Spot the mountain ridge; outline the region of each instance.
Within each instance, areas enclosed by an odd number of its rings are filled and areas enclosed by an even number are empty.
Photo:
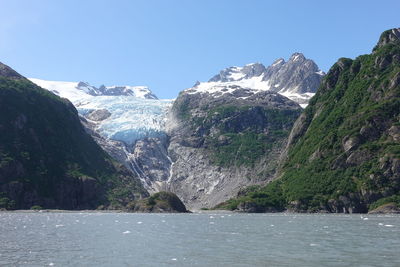
[[[330,69],[309,105],[296,121],[289,137],[286,149],[282,156],[281,166],[274,180],[265,186],[245,189],[238,197],[220,205],[226,208],[257,212],[290,210],[300,212],[319,212],[364,213],[386,204],[400,210],[400,87],[400,28],[384,31],[371,54],[359,56],[355,59],[341,58]]]

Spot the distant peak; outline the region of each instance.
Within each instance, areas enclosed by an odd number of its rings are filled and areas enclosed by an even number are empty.
[[[390,43],[395,44],[400,44],[400,28],[394,28],[383,32],[381,35],[377,45],[375,46],[374,50],[383,46]]]
[[[304,61],[306,59],[302,53],[299,53],[297,52],[293,54],[292,55],[289,60],[290,61],[296,62],[297,61]]]
[[[86,82],[80,81],[77,85],[77,87],[85,87],[90,86],[88,82]]]

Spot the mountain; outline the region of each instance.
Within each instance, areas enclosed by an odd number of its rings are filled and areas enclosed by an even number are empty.
[[[303,109],[299,105],[305,106],[318,87],[324,73],[319,70],[316,64],[299,53],[295,53],[286,63],[283,59],[276,60],[273,65],[266,67],[259,63],[249,64],[243,67],[231,67],[223,70],[206,82],[198,82],[191,88],[182,91],[174,102],[168,115],[167,132],[169,139],[168,154],[171,159],[170,176],[166,184],[167,190],[176,193],[190,209],[209,208],[236,195],[241,188],[251,185],[263,184],[274,177],[280,155],[285,146],[290,130]]]
[[[55,94],[68,99],[73,102],[79,101],[91,96],[133,96],[138,98],[147,99],[158,99],[151,91],[147,86],[108,86],[102,85],[98,88],[93,86],[86,82],[73,82],[51,81],[44,80],[33,78],[29,78],[29,80],[41,87],[53,92]]]
[[[43,89],[26,79],[4,64],[0,64],[0,208],[28,209],[37,205],[46,208],[71,209],[94,209],[100,207],[122,207],[135,200],[149,195],[141,184],[140,180],[120,164],[113,160],[98,146],[82,126],[76,109],[70,102]]]
[[[170,138],[168,152],[172,161],[171,170],[171,175],[167,183],[167,189],[179,196],[186,205],[192,209],[209,208],[235,195],[242,187],[267,181],[274,175],[277,162],[281,151],[284,147],[289,132],[294,122],[300,114],[302,109],[297,103],[277,93],[265,91],[252,94],[245,98],[240,98],[247,95],[248,90],[235,88],[235,94],[225,94],[218,97],[205,93],[189,94],[183,91],[175,101],[169,115],[168,134]]]
[[[47,81],[34,79],[32,81],[53,92],[72,101],[79,113],[83,125],[101,147],[140,178],[146,190],[152,193],[165,190],[178,194],[189,208],[211,207],[235,195],[239,188],[268,180],[274,173],[279,156],[291,127],[301,110],[300,105],[284,96],[289,96],[305,106],[308,100],[314,93],[323,75],[314,62],[305,58],[302,54],[296,53],[286,62],[280,60],[272,66],[265,67],[261,64],[250,64],[243,67],[232,67],[222,71],[208,82],[198,83],[194,87],[183,91],[176,100],[160,100],[149,90],[144,94],[126,94],[124,90],[114,91],[105,95],[103,86],[97,88],[83,82],[76,83]],[[207,114],[206,110],[217,112]],[[200,132],[193,127],[200,127]],[[252,138],[257,138],[253,143]]]
[[[379,206],[378,212],[400,210],[400,28],[384,31],[371,54],[359,56],[355,59],[341,58],[329,71],[314,97],[296,122],[290,134],[286,150],[282,157],[281,168],[275,180],[264,187],[250,188],[241,192],[238,197],[220,205],[220,207],[250,211],[277,211],[288,210],[313,212],[317,211],[350,213],[372,211]]]
[[[213,77],[207,82],[198,83],[193,87],[187,90],[187,93],[207,92],[212,95],[217,96],[224,94],[229,94],[233,92],[237,86],[241,88],[249,89],[247,94],[253,94],[264,91],[270,91],[278,93],[298,103],[303,107],[307,106],[308,101],[315,93],[325,73],[321,71],[313,61],[305,58],[303,54],[299,53],[294,53],[286,63],[283,58],[278,59],[270,66],[266,67],[262,64],[258,63],[249,64],[242,67],[230,67],[223,70],[218,74]]]

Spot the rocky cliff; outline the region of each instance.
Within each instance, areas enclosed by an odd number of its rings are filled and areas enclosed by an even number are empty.
[[[139,179],[120,164],[110,158],[93,140],[85,131],[80,122],[78,114],[74,106],[67,100],[59,97],[37,86],[4,64],[0,64],[0,204],[2,208],[28,209],[36,205],[46,208],[75,209],[91,209],[100,207],[121,207],[136,199],[149,195],[141,184]]]
[[[223,204],[220,206],[251,211],[277,211],[287,209],[296,211],[359,212],[366,212],[382,205],[390,205],[385,207],[400,207],[400,33],[400,29],[393,29],[383,33],[378,43],[371,54],[359,56],[355,59],[341,58],[329,71],[309,105],[296,122],[291,132],[286,151],[283,156],[282,166],[276,180],[264,187],[252,188],[237,198]]]
[[[300,105],[276,93],[270,92],[261,92],[242,99],[248,93],[246,89],[236,87],[232,94],[218,97],[212,96],[207,93],[191,94],[181,93],[174,103],[170,116],[169,125],[170,144],[168,148],[169,155],[172,161],[171,174],[167,183],[167,189],[175,193],[192,209],[211,207],[237,193],[240,188],[249,185],[264,182],[272,177],[275,171],[280,152],[284,145],[289,132],[295,120],[301,112]]]

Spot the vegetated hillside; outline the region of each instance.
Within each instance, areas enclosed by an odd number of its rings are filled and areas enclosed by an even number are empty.
[[[372,54],[359,56],[354,60],[342,58],[332,67],[324,79],[315,96],[295,124],[290,135],[286,155],[278,178],[264,187],[249,188],[240,193],[238,197],[222,204],[218,207],[257,212],[290,210],[313,212],[317,211],[340,212],[366,212],[387,203],[400,207],[400,37],[400,29],[393,29],[383,33]]]
[[[55,95],[37,86],[20,75],[7,66],[0,63],[0,208],[17,209],[25,209],[37,205],[47,208],[74,209],[93,209],[101,206],[119,208],[134,200],[148,195],[137,178],[120,164],[112,160],[94,141],[84,130],[81,124],[76,110],[70,102]]]

